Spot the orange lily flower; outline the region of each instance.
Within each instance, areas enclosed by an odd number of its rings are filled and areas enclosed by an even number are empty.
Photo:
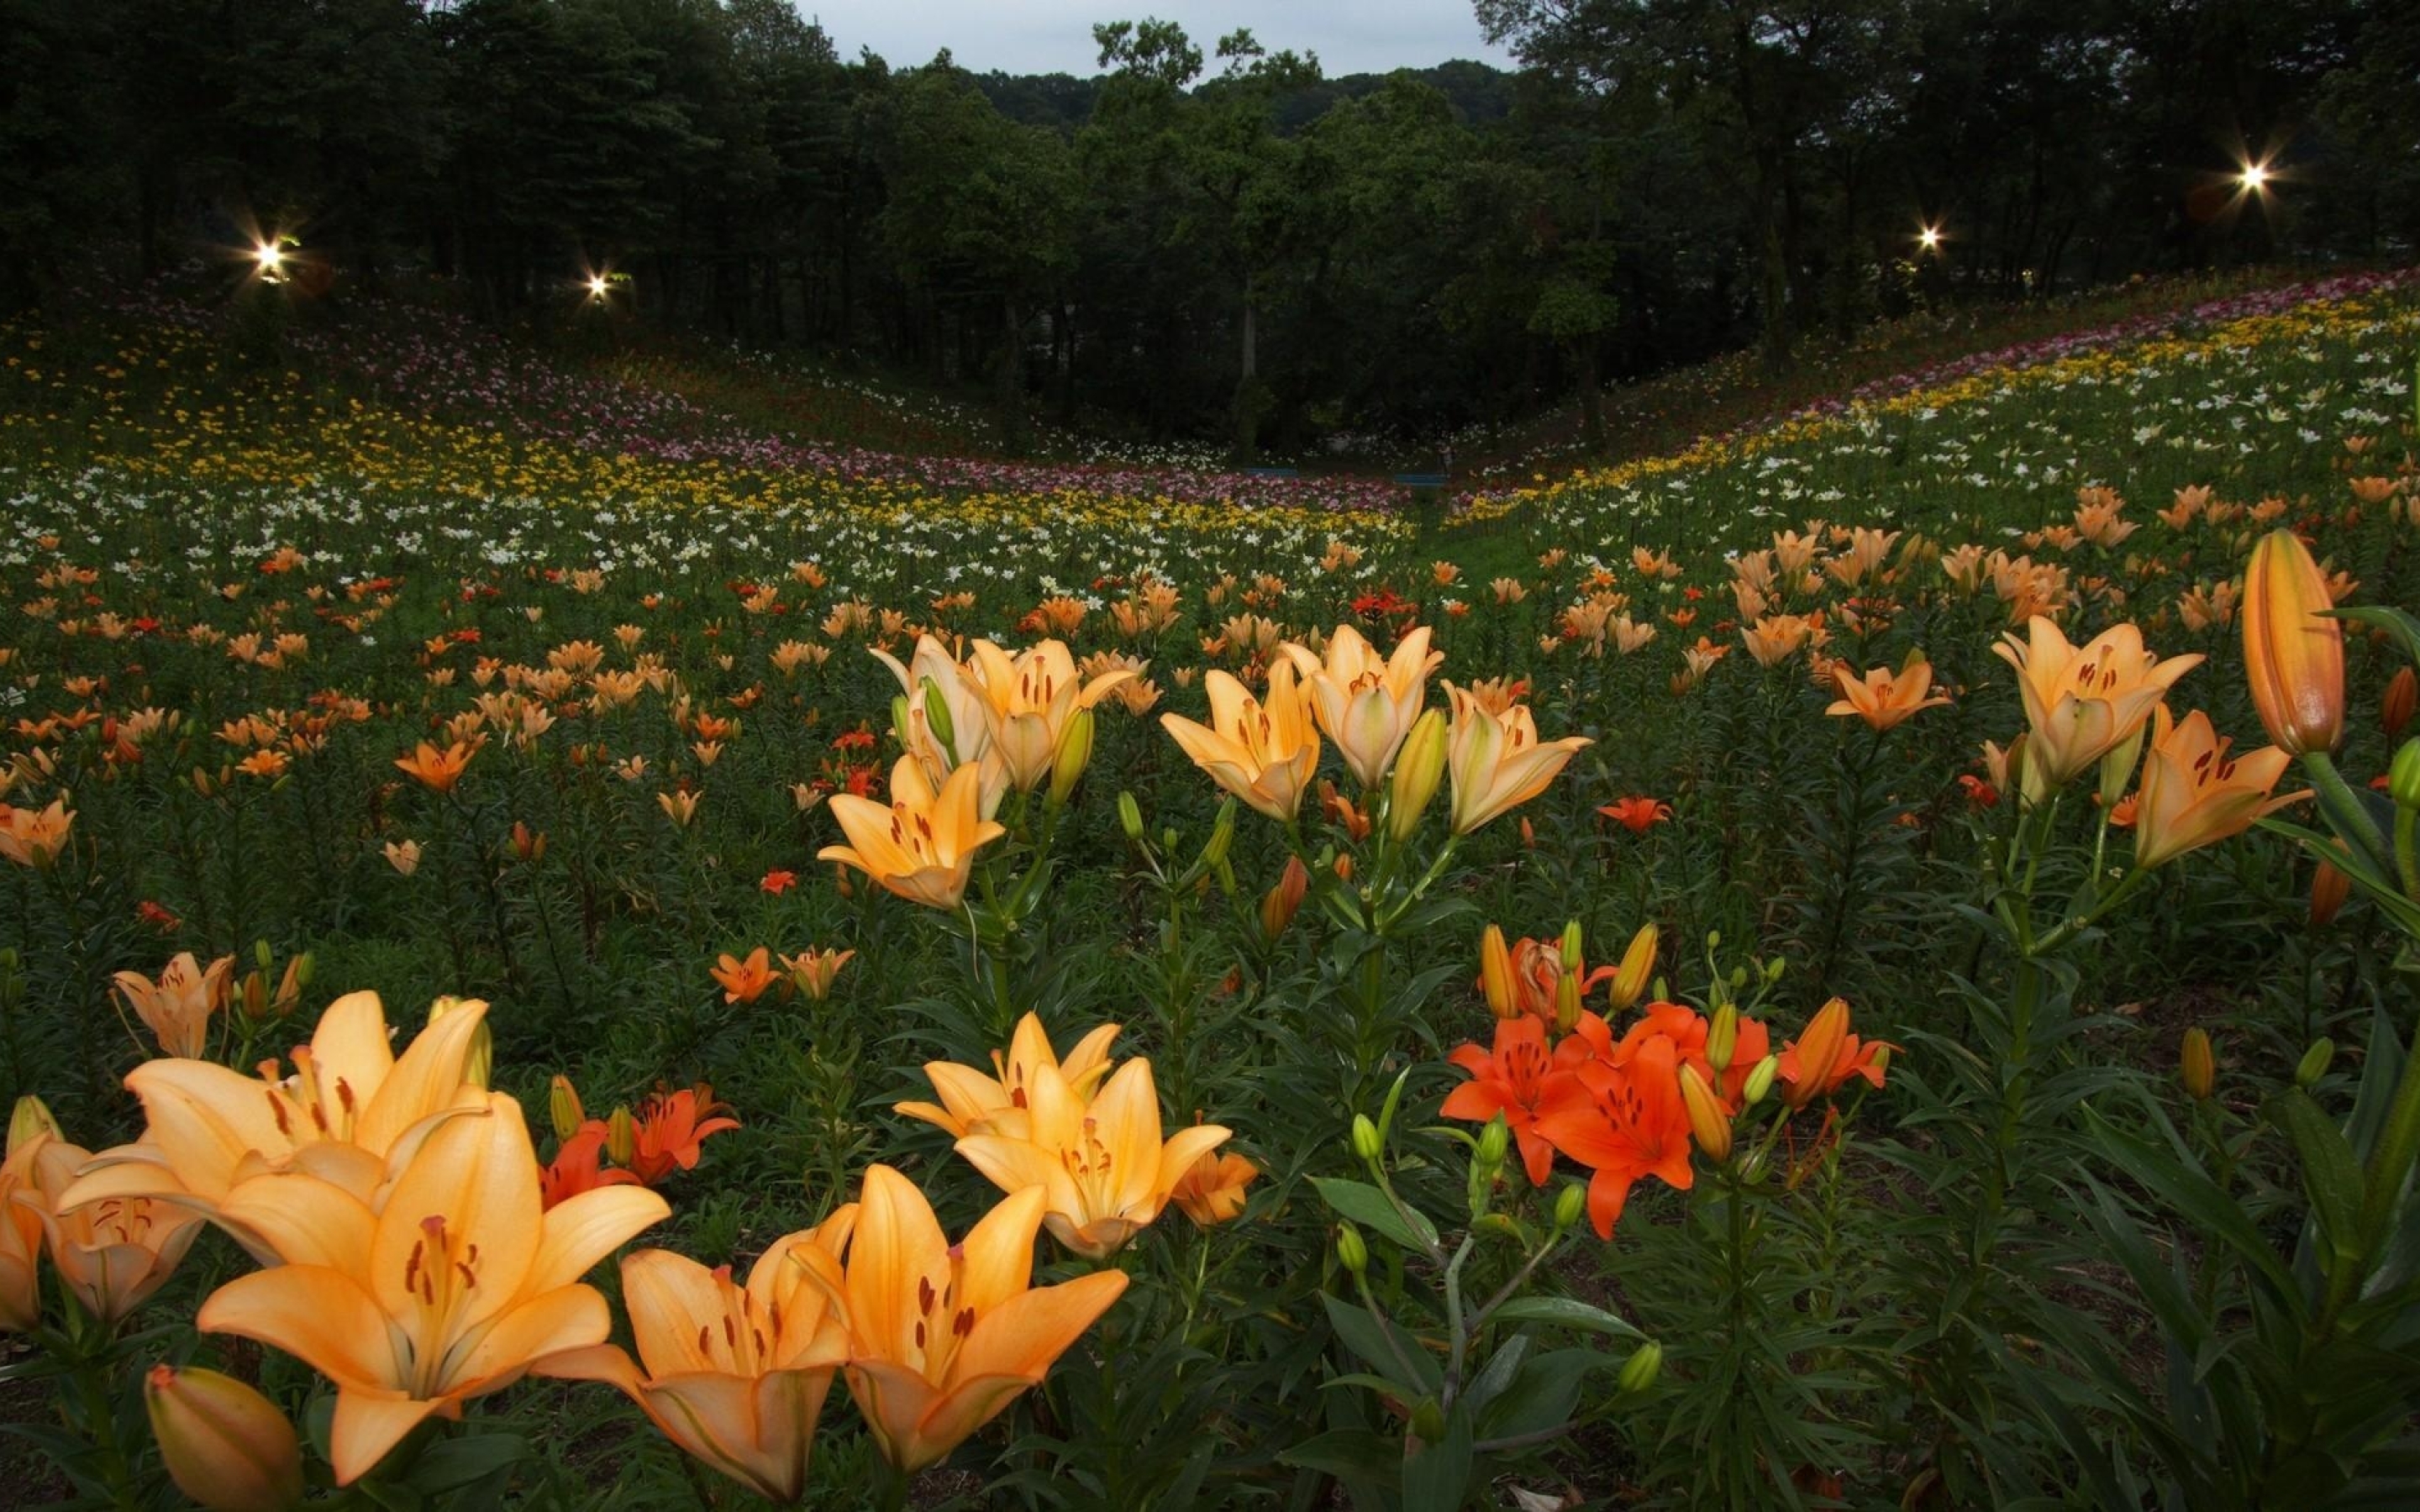
[[[1087,681],[1080,676],[1064,643],[1046,639],[1014,658],[988,640],[972,641],[974,687],[981,696],[976,707],[994,749],[1001,753],[1013,784],[1029,792],[1049,778],[1077,710],[1089,709],[1136,672],[1125,667],[1105,671]]]
[[[331,1457],[340,1486],[357,1480],[425,1419],[459,1417],[463,1401],[512,1384],[536,1357],[603,1342],[612,1324],[604,1298],[579,1279],[601,1257],[670,1211],[660,1197],[637,1187],[602,1187],[542,1211],[536,1162],[518,1103],[494,1093],[481,1114],[446,1119],[418,1145],[375,1208],[334,1184],[302,1174],[252,1182],[231,1201],[286,1264],[229,1281],[204,1303],[195,1321],[204,1332],[230,1333],[284,1350],[316,1367],[337,1386]]]
[[[1637,834],[1643,834],[1655,824],[1668,821],[1672,811],[1668,804],[1649,796],[1627,796],[1606,805],[1599,806],[1596,811]]]
[[[632,1174],[642,1182],[652,1187],[670,1176],[674,1168],[693,1169],[701,1157],[703,1141],[712,1134],[741,1127],[735,1118],[712,1116],[728,1110],[727,1105],[715,1101],[710,1087],[701,1083],[696,1088],[669,1092],[659,1091],[642,1103],[635,1121],[633,1154],[628,1164]]]
[[[970,879],[974,852],[1007,833],[1003,825],[979,816],[981,772],[972,764],[951,771],[937,792],[913,756],[902,756],[891,773],[891,801],[887,806],[851,794],[834,794],[828,805],[850,843],[821,848],[817,858],[858,869],[893,894],[935,908],[953,909],[958,905]]]
[[[2262,723],[2278,748],[2289,756],[2310,751],[2332,752],[2342,737],[2346,701],[2342,622],[2326,616],[2334,603],[2327,581],[2303,543],[2288,531],[2271,532],[2255,548],[2247,566],[2242,613],[2247,680]]]
[[[1670,1038],[1659,1034],[1647,1038],[1622,1066],[1594,1058],[1583,1064],[1541,1111],[1535,1126],[1553,1147],[1593,1171],[1587,1196],[1590,1220],[1600,1238],[1609,1240],[1634,1183],[1652,1174],[1674,1188],[1686,1190],[1694,1183],[1690,1127],[1678,1083],[1679,1052]]]
[[[827,999],[842,969],[854,956],[854,949],[812,949],[795,955],[784,955],[780,958],[799,993],[810,1000],[819,1002]]]
[[[1457,836],[1466,834],[1542,794],[1576,751],[1593,742],[1587,736],[1570,736],[1541,743],[1528,707],[1514,703],[1498,716],[1491,713],[1468,691],[1447,683],[1454,712],[1448,756],[1451,789],[1451,832]]]
[[[109,1197],[151,1196],[194,1209],[215,1221],[264,1264],[275,1259],[264,1238],[222,1210],[232,1190],[249,1179],[301,1168],[365,1200],[387,1178],[389,1156],[427,1134],[434,1121],[487,1105],[475,1069],[486,1004],[458,1002],[421,1031],[399,1058],[392,1051],[379,995],[365,991],[341,997],[325,1011],[309,1045],[292,1051],[292,1073],[281,1078],[271,1059],[253,1078],[211,1062],[160,1058],[136,1067],[125,1079],[146,1110],[147,1131],[142,1142],[103,1150],[62,1199],[71,1207]]]
[[[1319,730],[1336,744],[1347,766],[1367,792],[1377,788],[1423,710],[1428,677],[1443,663],[1443,653],[1430,651],[1431,630],[1423,625],[1405,633],[1389,656],[1383,659],[1353,625],[1340,624],[1326,641],[1324,657],[1290,641],[1279,647],[1304,678]]]
[[[56,798],[41,811],[0,803],[0,855],[16,863],[38,868],[48,866],[65,846],[75,816],[65,808],[65,798]]]
[[[2217,736],[2207,716],[2197,709],[2178,723],[2163,704],[2156,712],[2151,748],[2135,797],[2135,865],[2148,870],[2183,854],[2239,834],[2269,812],[2309,796],[2308,790],[2271,796],[2292,759],[2283,748],[2265,748],[2229,759],[2227,739]]]
[[[602,1119],[590,1119],[559,1144],[555,1159],[540,1173],[541,1206],[550,1210],[571,1197],[602,1186],[639,1183],[638,1176],[627,1169],[604,1167],[601,1163],[610,1128]]]
[[[958,1140],[954,1148],[1006,1194],[1039,1186],[1047,1195],[1045,1223],[1066,1248],[1095,1260],[1109,1257],[1158,1216],[1175,1186],[1198,1158],[1231,1136],[1225,1126],[1196,1124],[1162,1140],[1159,1106],[1149,1060],[1137,1057],[1122,1066],[1089,1102],[1053,1067],[1035,1068],[1021,1131],[970,1134]]]
[[[210,1017],[227,1005],[235,962],[232,956],[221,957],[204,969],[192,952],[180,952],[166,965],[156,983],[141,972],[121,970],[113,978],[118,992],[153,1034],[166,1057],[199,1058],[205,1047]]]
[[[442,753],[431,743],[420,742],[411,756],[396,759],[394,764],[426,787],[440,794],[450,793],[459,780],[471,760],[484,743],[483,735],[470,741],[457,741]]]
[[[39,1187],[34,1187],[34,1162],[39,1145],[57,1135],[56,1126],[40,1100],[27,1095],[19,1099],[10,1122],[6,1160],[0,1162],[0,1332],[28,1332],[39,1326],[42,1308],[39,1266],[44,1240]],[[23,1201],[19,1194],[34,1188]]]
[[[1294,662],[1281,658],[1270,667],[1266,700],[1254,699],[1233,676],[1221,670],[1209,671],[1202,681],[1210,702],[1211,723],[1207,726],[1173,714],[1162,714],[1161,724],[1190,760],[1221,786],[1257,811],[1282,824],[1292,821],[1318,763],[1320,742],[1307,694],[1298,687]]]
[[[743,962],[727,953],[720,955],[718,964],[709,970],[716,982],[724,988],[724,1003],[753,1002],[783,978],[770,969],[770,951],[760,945]]]
[[[1202,1227],[1216,1227],[1239,1217],[1247,1204],[1246,1187],[1262,1173],[1249,1159],[1230,1151],[1203,1151],[1171,1189],[1171,1198],[1187,1217]]]
[[[878,1164],[867,1169],[845,1269],[817,1244],[789,1251],[841,1307],[848,1333],[847,1382],[876,1443],[892,1466],[908,1474],[936,1462],[1044,1378],[1049,1365],[1123,1294],[1127,1277],[1112,1269],[1039,1289],[1030,1286],[1033,1241],[1043,1220],[1042,1190],[1028,1188],[1000,1203],[955,1245],[950,1244],[922,1193],[895,1169]]]
[[[1895,1048],[1883,1041],[1863,1041],[1849,1029],[1852,1015],[1845,1000],[1834,996],[1812,1018],[1799,1039],[1786,1042],[1776,1068],[1786,1103],[1793,1109],[1803,1108],[1816,1097],[1832,1094],[1854,1077],[1862,1076],[1875,1089],[1885,1085],[1885,1071],[1880,1053]]]
[[[2205,658],[2197,654],[2161,659],[2144,647],[2139,628],[2128,623],[2112,626],[2081,647],[2071,645],[2052,620],[2037,614],[2030,619],[2027,641],[2009,633],[1993,650],[2020,672],[2019,687],[2029,726],[2025,755],[2026,787],[2039,783],[2046,793],[2073,779],[2136,735],[2175,682]]]
[[[1947,705],[1950,701],[1944,695],[1926,696],[1931,687],[1931,668],[1919,653],[1914,654],[1896,674],[1886,668],[1871,669],[1859,680],[1846,664],[1835,665],[1833,672],[1843,697],[1827,706],[1826,715],[1861,717],[1876,732],[1887,731],[1923,708]]]
[[[1492,1050],[1483,1052],[1475,1042],[1457,1047],[1446,1058],[1472,1077],[1450,1092],[1439,1110],[1444,1117],[1485,1123],[1501,1115],[1517,1145],[1531,1186],[1544,1187],[1551,1172],[1555,1149],[1538,1128],[1538,1119],[1581,1066],[1596,1055],[1590,1039],[1575,1032],[1550,1050],[1544,1019],[1526,1015],[1497,1020]]]
[[[847,1352],[847,1334],[829,1294],[794,1253],[812,1246],[836,1260],[847,1245],[859,1210],[851,1204],[819,1226],[778,1240],[755,1261],[744,1287],[734,1282],[729,1266],[712,1269],[660,1248],[641,1250],[621,1261],[624,1294],[641,1365],[617,1347],[602,1343],[551,1356],[533,1367],[540,1376],[607,1382],[624,1392],[665,1436],[686,1452],[777,1504],[796,1502],[804,1488],[815,1426],[836,1370]]]
[[[1018,1022],[1006,1053],[993,1052],[994,1074],[988,1076],[973,1068],[944,1061],[927,1062],[923,1069],[941,1103],[904,1102],[893,1105],[897,1112],[947,1130],[955,1137],[996,1132],[1004,1121],[1019,1132],[1034,1077],[1045,1066],[1057,1072],[1076,1094],[1088,1100],[1111,1069],[1108,1051],[1123,1026],[1115,1024],[1101,1025],[1086,1034],[1063,1060],[1053,1050],[1037,1014],[1029,1011]]]

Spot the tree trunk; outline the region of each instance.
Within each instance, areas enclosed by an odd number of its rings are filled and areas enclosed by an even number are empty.
[[[1241,370],[1234,399],[1234,455],[1237,465],[1248,467],[1258,464],[1258,428],[1261,406],[1257,375],[1257,324],[1255,304],[1248,285],[1243,304],[1241,327]]]
[[[1011,455],[1022,455],[1025,449],[1025,437],[1023,395],[1024,320],[1021,301],[1013,291],[1002,297],[1002,348],[998,363],[998,400],[1004,440]]]

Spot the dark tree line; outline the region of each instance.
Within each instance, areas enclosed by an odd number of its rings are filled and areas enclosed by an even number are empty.
[[[1757,340],[1778,366],[1799,337],[1948,295],[2013,297],[2133,273],[2275,255],[2406,256],[2420,233],[2420,8],[2374,0],[1476,0],[1481,23],[1526,64],[1517,75],[1472,63],[1342,80],[1238,31],[1211,48],[1156,20],[1098,25],[1099,77],[970,75],[944,54],[913,69],[849,57],[782,0],[0,0],[0,304],[22,304],[282,230],[296,233],[349,290],[427,273],[492,320],[549,325],[576,308],[583,274],[610,268],[623,317],[747,342],[846,351],[997,393],[1004,414],[1104,418],[1147,434],[1226,437],[1241,456],[1362,428],[1417,434],[1519,414],[1625,377]],[[2255,202],[2230,177],[2240,162],[2270,159],[2281,177]]]

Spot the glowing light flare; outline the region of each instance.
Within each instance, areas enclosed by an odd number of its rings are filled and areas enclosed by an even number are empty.
[[[2257,195],[2264,193],[2273,176],[2267,160],[2245,162],[2237,176],[2240,186],[2245,193]]]
[[[286,253],[277,241],[266,241],[256,245],[252,255],[259,276],[270,282],[279,281],[285,270]]]
[[[591,274],[586,281],[587,291],[593,300],[602,301],[609,296],[609,281],[604,274]]]
[[[1937,251],[1942,241],[1942,233],[1937,226],[1928,224],[1920,227],[1917,238],[1921,249],[1928,252]]]

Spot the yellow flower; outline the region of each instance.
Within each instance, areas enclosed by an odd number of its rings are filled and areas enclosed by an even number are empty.
[[[1874,731],[1887,731],[1922,708],[1947,705],[1950,701],[1945,696],[1926,697],[1931,688],[1931,668],[1918,652],[1896,674],[1886,668],[1870,669],[1860,680],[1845,662],[1834,665],[1833,672],[1843,697],[1827,707],[1826,715],[1861,717]]]
[[[2206,715],[2196,709],[2178,723],[2163,703],[2156,711],[2150,752],[2143,771],[2135,807],[2135,864],[2148,871],[2185,853],[2241,833],[2269,812],[2310,795],[2307,791],[2272,797],[2272,792],[2292,760],[2282,748],[2265,748],[2229,760],[2226,738],[2218,737]]]
[[[2144,646],[2139,629],[2130,623],[2110,627],[2081,647],[2071,645],[2052,620],[2039,615],[2031,617],[2027,641],[2009,633],[1993,650],[2019,671],[2019,688],[2030,728],[2024,757],[2027,790],[2038,782],[2045,792],[2063,786],[2131,739],[2143,726],[2174,683],[2204,659],[2198,653],[2162,660]]]
[[[1227,1140],[1230,1131],[1219,1125],[1195,1125],[1163,1140],[1160,1111],[1149,1060],[1128,1060],[1088,1102],[1055,1067],[1037,1067],[1028,1087],[1023,1127],[963,1136],[954,1148],[1006,1194],[1039,1185],[1047,1194],[1045,1224],[1068,1249],[1095,1259],[1106,1258],[1155,1220],[1199,1156]]]
[[[292,1051],[293,1073],[280,1078],[273,1059],[255,1077],[198,1059],[155,1059],[132,1070],[125,1081],[143,1104],[147,1126],[142,1142],[102,1151],[63,1199],[74,1206],[114,1197],[153,1196],[211,1217],[264,1263],[274,1257],[267,1239],[222,1209],[233,1189],[249,1179],[299,1168],[342,1185],[365,1201],[386,1177],[389,1153],[427,1132],[429,1121],[487,1105],[473,1071],[484,1026],[485,1003],[458,1002],[430,1023],[398,1058],[391,1048],[378,995],[365,992],[342,996],[325,1011],[310,1044]]]
[[[284,1350],[316,1367],[337,1386],[331,1456],[339,1484],[349,1484],[372,1468],[407,1434],[430,1416],[458,1418],[463,1401],[510,1385],[538,1357],[603,1342],[612,1326],[604,1298],[579,1280],[598,1259],[670,1211],[662,1198],[637,1185],[601,1186],[542,1209],[538,1167],[518,1103],[493,1093],[483,1111],[443,1121],[411,1153],[375,1208],[340,1187],[302,1173],[250,1183],[238,1198],[284,1264],[228,1282],[203,1304],[195,1322],[206,1333],[230,1333]]]
[[[2329,585],[2302,542],[2288,531],[2269,533],[2255,548],[2247,566],[2242,613],[2247,680],[2262,724],[2280,748],[2290,756],[2307,751],[2331,752],[2341,740],[2346,707],[2342,622],[2326,616],[2333,604]]]
[[[1305,680],[1319,730],[1337,745],[1346,765],[1366,791],[1377,788],[1423,709],[1428,678],[1445,658],[1430,649],[1431,630],[1421,625],[1404,636],[1388,657],[1382,659],[1353,625],[1339,625],[1326,641],[1325,658],[1292,641],[1279,647]]]
[[[1513,703],[1499,716],[1491,713],[1469,691],[1446,684],[1454,709],[1448,761],[1451,790],[1451,831],[1456,836],[1466,834],[1541,794],[1579,749],[1591,743],[1589,737],[1570,736],[1542,744],[1528,707]]]
[[[899,1471],[910,1473],[936,1462],[1046,1376],[1051,1364],[1123,1294],[1127,1277],[1109,1270],[1045,1288],[1030,1287],[1033,1240],[1043,1219],[1044,1194],[1029,1187],[999,1204],[955,1245],[951,1245],[921,1192],[895,1170],[878,1164],[866,1170],[845,1268],[818,1244],[789,1251],[840,1306],[849,1334],[845,1375],[861,1413],[882,1454]]]
[[[779,1239],[755,1262],[743,1288],[724,1266],[713,1270],[672,1252],[647,1248],[621,1262],[624,1296],[642,1368],[616,1346],[598,1344],[551,1356],[533,1367],[539,1376],[603,1381],[621,1389],[678,1447],[776,1503],[794,1503],[803,1490],[815,1427],[834,1373],[847,1353],[847,1332],[832,1300],[795,1252],[811,1246],[837,1260],[848,1243],[859,1210],[850,1204],[818,1227]]]
[[[992,1131],[1004,1115],[1016,1113],[1020,1120],[1036,1073],[1046,1066],[1058,1073],[1079,1096],[1088,1098],[1111,1069],[1108,1052],[1122,1026],[1108,1023],[1093,1029],[1062,1059],[1053,1050],[1038,1015],[1030,1011],[1019,1020],[1006,1052],[993,1051],[994,1074],[986,1075],[973,1068],[945,1061],[928,1062],[923,1069],[940,1100],[940,1105],[908,1101],[893,1105],[896,1112],[940,1127],[957,1137]],[[1021,1132],[1022,1121],[1012,1120]]]
[[[1202,679],[1210,701],[1211,722],[1208,727],[1173,714],[1163,714],[1161,723],[1191,761],[1221,786],[1259,812],[1280,823],[1292,821],[1317,764],[1320,743],[1306,694],[1298,687],[1293,661],[1280,658],[1270,667],[1267,700],[1255,700],[1234,677],[1221,670],[1209,671]]]
[[[951,771],[937,793],[913,755],[901,757],[892,771],[889,806],[847,794],[833,795],[827,805],[851,843],[822,847],[817,857],[858,869],[892,893],[937,908],[956,908],[969,883],[974,852],[1006,833],[1004,825],[979,816],[980,771],[971,765]]]
[[[164,1056],[191,1058],[202,1056],[211,1016],[226,1007],[235,958],[223,956],[204,969],[192,952],[181,952],[170,961],[156,983],[139,971],[120,971],[113,978],[118,992],[154,1035]]]

